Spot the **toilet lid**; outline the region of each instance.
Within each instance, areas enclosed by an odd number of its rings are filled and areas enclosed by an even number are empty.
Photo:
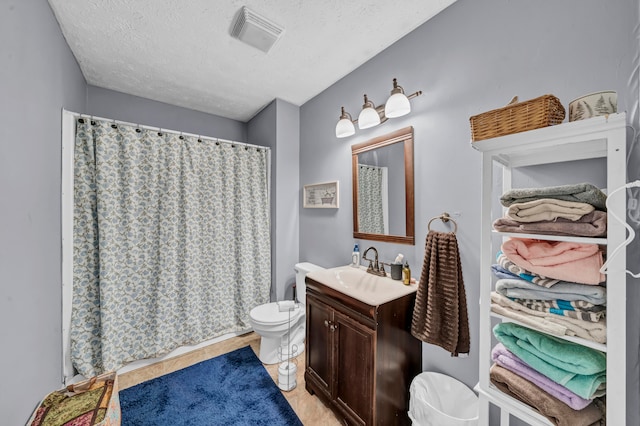
[[[276,302],[272,302],[255,307],[250,312],[251,318],[258,322],[266,324],[271,324],[286,323],[289,319],[296,320],[302,311],[300,303],[294,309],[294,310],[289,313],[288,311],[280,312]]]

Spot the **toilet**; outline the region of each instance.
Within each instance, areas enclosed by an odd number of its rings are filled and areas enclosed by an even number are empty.
[[[304,350],[304,346],[306,319],[305,305],[306,299],[306,289],[305,278],[307,273],[325,268],[306,262],[296,264],[294,268],[296,275],[296,294],[298,302],[292,309],[281,312],[277,302],[260,305],[251,310],[249,321],[254,331],[261,336],[259,356],[260,361],[265,364],[274,364],[284,361],[290,357],[301,354]]]

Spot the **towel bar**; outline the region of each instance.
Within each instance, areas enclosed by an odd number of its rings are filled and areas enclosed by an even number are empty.
[[[428,231],[431,231],[430,226],[433,221],[438,219],[442,220],[442,222],[446,223],[450,221],[452,221],[454,225],[454,229],[453,233],[457,233],[457,224],[455,220],[451,218],[449,214],[445,212],[439,216],[434,217],[429,220],[428,225]]]

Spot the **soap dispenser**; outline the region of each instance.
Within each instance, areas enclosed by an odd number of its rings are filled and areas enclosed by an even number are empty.
[[[407,261],[406,260],[402,271],[403,280],[403,284],[408,285],[410,284],[411,280],[411,271]]]
[[[353,250],[352,255],[352,261],[351,266],[356,268],[360,266],[360,258],[359,245],[356,243]]]

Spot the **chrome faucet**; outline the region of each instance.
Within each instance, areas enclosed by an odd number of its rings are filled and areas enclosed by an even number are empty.
[[[367,272],[375,275],[385,277],[386,273],[384,269],[384,264],[379,262],[378,252],[375,247],[371,246],[365,250],[363,255],[363,259],[368,261],[369,263],[367,270]],[[372,260],[367,258],[367,254],[369,250],[373,250],[376,257]]]

